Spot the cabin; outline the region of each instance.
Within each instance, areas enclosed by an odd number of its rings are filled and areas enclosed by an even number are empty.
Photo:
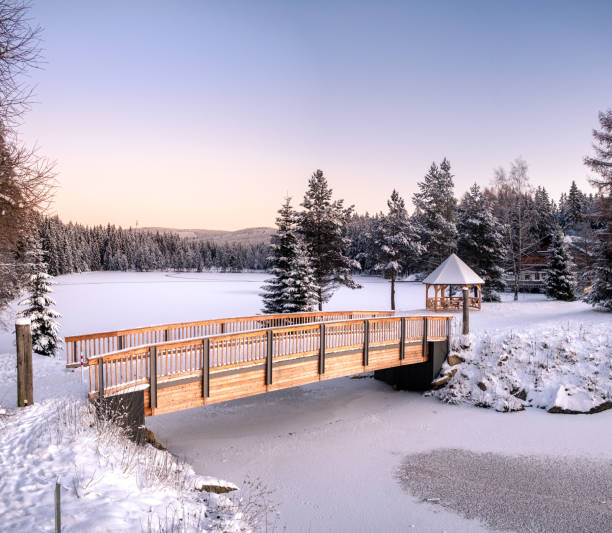
[[[482,286],[485,282],[469,266],[453,253],[431,273],[423,281],[426,287],[426,308],[435,311],[457,311],[461,309],[463,304],[462,288],[467,287],[469,294],[468,304],[470,308],[480,310],[482,305]],[[430,289],[433,289],[433,293],[430,297]]]

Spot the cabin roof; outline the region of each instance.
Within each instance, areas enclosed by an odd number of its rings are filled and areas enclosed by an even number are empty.
[[[455,254],[453,253],[422,281],[426,284],[438,285],[440,284],[447,285],[458,285],[469,284],[471,285],[484,284],[484,280],[479,276]]]

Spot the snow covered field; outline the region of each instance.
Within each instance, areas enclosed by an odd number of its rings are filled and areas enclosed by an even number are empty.
[[[291,531],[486,531],[500,523],[473,509],[465,509],[429,493],[427,502],[408,491],[409,484],[400,481],[402,466],[414,453],[451,449],[506,455],[562,458],[570,464],[586,459],[612,462],[612,411],[586,416],[552,415],[536,408],[509,414],[462,405],[447,405],[434,398],[407,392],[397,392],[371,378],[355,379],[346,378],[148,419],[147,424],[170,451],[188,460],[196,473],[230,480],[239,485],[247,478],[264,480],[280,505],[281,521]],[[258,313],[261,307],[259,289],[265,274],[167,273],[88,273],[59,277],[55,295],[58,310],[64,315],[61,336],[153,324]],[[472,331],[477,338],[484,330],[492,336],[558,327],[593,329],[605,335],[612,326],[612,315],[596,312],[583,303],[550,302],[540,295],[521,295],[520,301],[485,304],[482,312],[471,314]],[[58,360],[35,357],[35,401],[73,395],[84,397],[87,385],[81,382],[79,371],[65,371],[63,354]],[[325,309],[388,309],[389,284],[378,278],[361,278],[363,290],[340,289]],[[13,335],[3,332],[0,336],[0,406],[11,408],[16,402]],[[2,456],[3,471],[9,461],[13,473],[29,480],[24,491],[55,483],[54,472],[29,463],[12,463],[9,451]],[[424,313],[424,287],[417,283],[398,283],[397,302],[401,312]],[[19,486],[0,481],[0,502],[14,501],[25,507],[37,500],[13,496]],[[602,494],[603,516],[612,519],[612,494]],[[19,442],[14,429],[8,431],[0,426],[0,442]],[[33,457],[47,452],[45,466],[53,463],[55,454],[33,448]],[[448,486],[460,488],[459,479],[448,478]],[[516,503],[510,500],[498,503],[510,509]],[[120,491],[104,498],[125,498]],[[46,499],[39,504],[48,510]],[[559,502],[557,509],[571,503]]]

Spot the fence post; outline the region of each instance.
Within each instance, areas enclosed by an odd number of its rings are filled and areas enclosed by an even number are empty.
[[[32,345],[31,326],[30,319],[24,318],[18,318],[15,324],[17,357],[17,403],[18,407],[22,407],[34,404],[33,393],[32,354]]]
[[[404,360],[405,356],[405,349],[406,327],[406,320],[403,316],[400,320],[400,360]]]
[[[363,366],[368,366],[369,362],[369,341],[370,335],[369,320],[365,319],[364,322],[364,336],[363,359]]]
[[[204,398],[208,398],[210,395],[210,341],[207,337],[203,340],[202,351],[202,389],[202,393]]]
[[[97,363],[98,371],[98,394],[99,398],[104,397],[104,390],[105,386],[104,377],[104,363],[103,356],[97,359],[98,365]]]
[[[272,370],[273,348],[273,332],[271,328],[267,332],[267,347],[266,370],[266,385],[272,384]]]
[[[463,335],[468,335],[470,327],[469,326],[469,291],[467,287],[463,287],[462,291],[463,293],[463,326],[462,331]]]
[[[61,485],[58,478],[56,481],[54,494],[55,512],[55,533],[61,533]]]
[[[325,355],[326,349],[325,340],[326,328],[323,322],[320,326],[320,339],[319,362],[319,374],[325,374]]]
[[[150,408],[157,408],[157,351],[156,346],[152,346],[149,350],[150,364]]]
[[[423,346],[422,351],[423,357],[425,357],[427,353],[428,330],[428,319],[425,315],[424,319],[423,330]]]

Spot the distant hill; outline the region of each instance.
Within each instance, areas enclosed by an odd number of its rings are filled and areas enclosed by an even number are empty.
[[[144,227],[137,230],[165,233],[175,233],[183,238],[229,244],[249,244],[268,243],[275,230],[269,227],[258,227],[248,228],[232,231],[217,230],[197,229],[183,229],[159,227]]]

